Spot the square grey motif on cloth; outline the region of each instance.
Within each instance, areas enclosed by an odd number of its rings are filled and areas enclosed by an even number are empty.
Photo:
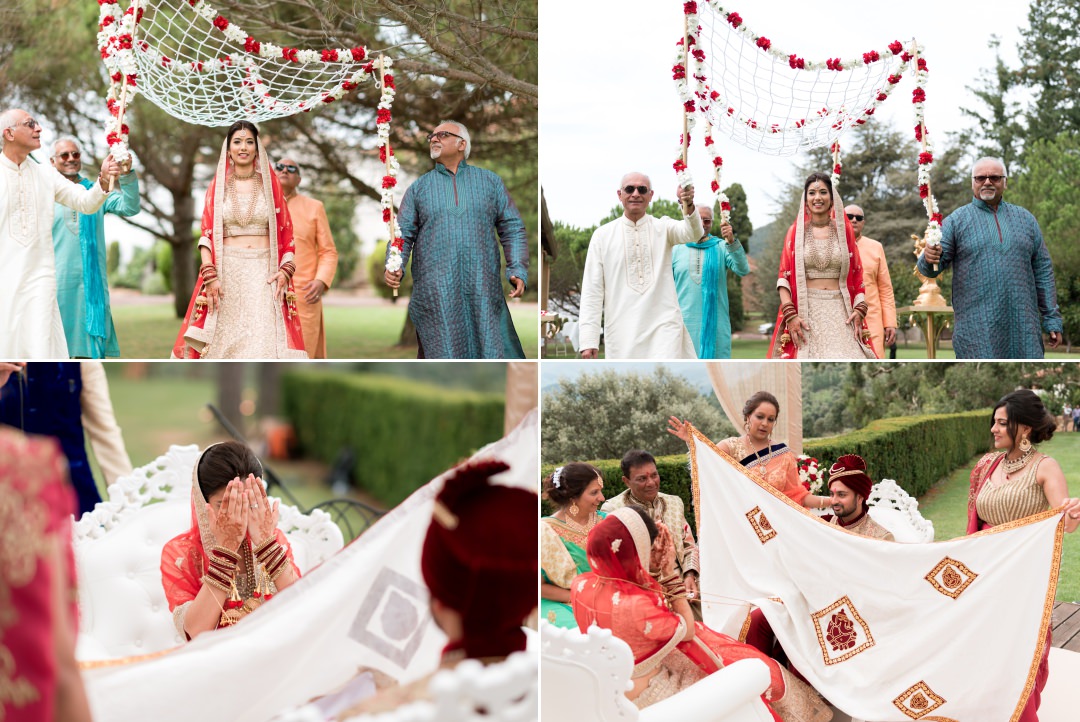
[[[407,668],[421,642],[428,622],[428,592],[421,584],[390,569],[384,567],[378,574],[368,590],[350,629],[349,636],[357,642],[383,656],[403,668]]]

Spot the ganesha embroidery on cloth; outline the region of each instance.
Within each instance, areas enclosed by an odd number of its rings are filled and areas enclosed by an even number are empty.
[[[892,702],[895,706],[910,718],[916,720],[925,718],[929,720],[947,718],[926,718],[927,715],[944,705],[946,700],[935,693],[930,688],[923,680],[909,688]]]
[[[924,578],[939,592],[953,599],[958,598],[971,584],[979,576],[963,563],[945,556]]]
[[[745,515],[760,541],[763,544],[777,536],[777,532],[772,526],[762,511],[760,507],[754,507]]]
[[[875,645],[870,629],[848,597],[844,596],[824,609],[811,614],[825,665],[837,664],[851,658]]]

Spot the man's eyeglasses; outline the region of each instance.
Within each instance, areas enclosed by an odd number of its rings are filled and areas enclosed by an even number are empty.
[[[299,169],[297,165],[290,164],[276,163],[274,167],[276,171],[286,171],[291,174],[295,174],[299,172]]]
[[[462,136],[456,134],[448,131],[436,131],[428,134],[426,137],[429,144],[434,139],[444,140],[448,137],[453,137],[463,139]]]
[[[29,118],[24,121],[19,122],[7,127],[14,128],[20,126],[24,126],[32,130],[40,127],[40,125],[34,118]]]
[[[650,190],[648,186],[642,185],[634,186],[636,185],[627,185],[621,190],[628,195],[633,194],[635,191],[642,195],[648,194]]]
[[[71,151],[59,153],[55,156],[63,161],[74,160],[81,160],[81,152],[77,151]]]
[[[988,180],[995,184],[1000,182],[1008,176],[1003,175],[974,175],[973,180],[978,184],[982,184]]]
[[[864,216],[859,214],[847,213],[847,218],[852,221],[856,221],[860,222],[864,220]]]

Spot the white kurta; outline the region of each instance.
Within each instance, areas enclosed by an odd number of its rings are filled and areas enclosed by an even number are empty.
[[[635,223],[624,216],[601,226],[592,234],[585,264],[580,307],[580,349],[599,348],[602,314],[606,359],[664,359],[697,358],[693,343],[683,323],[671,266],[671,246],[697,241],[703,234],[700,217],[696,212],[680,221],[665,217],[645,216]]]
[[[0,153],[0,256],[3,260],[0,270],[0,359],[67,359],[68,351],[57,300],[55,257],[52,237],[53,203],[57,202],[86,214],[95,212],[104,202],[106,195],[97,184],[88,189],[66,179],[50,165],[40,164],[28,158],[19,166]]]

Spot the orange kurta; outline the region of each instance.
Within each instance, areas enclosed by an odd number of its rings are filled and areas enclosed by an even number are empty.
[[[885,327],[896,327],[897,323],[894,296],[889,272],[882,244],[874,239],[863,236],[858,239],[857,244],[862,264],[866,299],[868,307],[868,314],[865,320],[871,334],[872,345],[879,358],[885,358],[883,342]]]
[[[320,280],[329,288],[335,276],[338,254],[331,234],[325,209],[323,203],[297,193],[287,202],[293,223],[296,271],[293,278],[305,347],[311,358],[321,359],[327,357],[326,341],[321,299],[313,304],[306,303],[304,287],[313,280]]]

